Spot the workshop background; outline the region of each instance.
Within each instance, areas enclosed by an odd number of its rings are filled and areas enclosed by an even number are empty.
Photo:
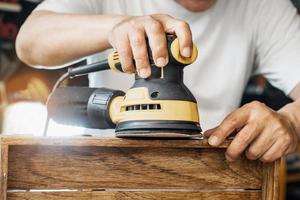
[[[43,135],[43,132],[46,119],[46,114],[45,103],[53,85],[59,76],[64,73],[65,69],[53,71],[36,70],[27,66],[18,60],[14,47],[14,42],[20,26],[35,7],[41,0],[0,0],[0,103],[0,134],[22,134],[27,133],[31,135]],[[256,100],[263,102],[272,108],[277,110],[291,101],[291,100],[280,91],[271,86],[262,76],[256,76],[251,79],[245,91],[241,104]],[[296,199],[300,199],[300,153],[295,153],[287,157],[287,194],[286,196],[288,200]],[[83,134],[83,129],[64,126],[51,122],[48,132],[48,135],[54,136],[58,133],[62,133]],[[68,85],[88,85],[88,80],[85,78],[81,78],[74,81],[69,81]],[[293,3],[297,7],[300,15],[300,0],[294,0]]]

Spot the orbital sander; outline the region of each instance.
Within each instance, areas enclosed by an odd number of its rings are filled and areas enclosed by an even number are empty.
[[[113,52],[109,55],[107,60],[101,61],[96,63],[75,68],[69,68],[68,72],[62,77],[50,96],[48,100],[47,106],[49,117],[58,123],[94,129],[115,129],[116,137],[192,137],[201,133],[197,103],[195,98],[188,88],[183,84],[183,71],[184,67],[191,64],[197,59],[198,51],[194,44],[191,58],[185,58],[180,55],[179,44],[178,38],[173,35],[166,35],[167,39],[169,58],[169,63],[163,68],[156,66],[153,60],[150,47],[148,47],[148,51],[151,68],[151,77],[144,79],[135,74],[135,81],[133,86],[128,90],[126,94],[122,91],[103,88],[73,87],[58,87],[59,83],[68,78],[72,78],[94,72],[110,69],[116,71],[123,72],[119,57],[118,52]]]

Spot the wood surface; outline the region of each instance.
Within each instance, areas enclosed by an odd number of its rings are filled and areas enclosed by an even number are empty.
[[[6,200],[7,180],[8,168],[8,146],[4,144],[1,144],[1,137],[0,139],[0,199],[2,200]]]
[[[7,200],[59,200],[64,199],[68,200],[75,199],[82,200],[93,199],[115,200],[132,199],[164,199],[168,200],[187,199],[204,199],[209,200],[228,199],[235,200],[250,199],[277,200],[279,196],[278,173],[279,175],[280,162],[264,164],[259,161],[250,161],[243,157],[238,161],[231,163],[226,162],[224,152],[231,141],[227,141],[219,148],[211,147],[204,139],[182,140],[150,140],[106,138],[96,137],[76,137],[66,138],[48,137],[0,136],[1,151],[0,180],[0,200],[6,200],[6,189],[8,189]]]
[[[234,200],[261,200],[261,191],[228,192],[221,191],[217,192],[119,192],[109,192],[104,192],[30,192],[13,192],[8,193],[8,200],[76,200],[113,200],[151,200],[155,199],[172,200],[197,200],[201,199],[210,200],[223,200],[227,199]]]
[[[214,149],[223,148],[227,148],[231,141],[227,141],[222,145],[218,147],[213,147],[208,144],[207,140],[203,139],[187,139],[183,140],[169,139],[125,139],[113,138],[93,137],[43,137],[21,136],[0,136],[3,144],[17,146],[21,145],[25,145],[52,146],[89,146],[112,147],[137,147],[170,148],[174,147],[179,148],[203,148],[208,149],[206,148]]]
[[[261,189],[262,166],[260,162],[254,162],[243,159],[233,163],[227,163],[224,156],[225,149],[170,148],[131,148],[125,147],[121,148],[113,147],[76,147],[54,146],[11,146],[9,149],[9,158],[8,189],[15,189],[91,189],[107,188],[148,189],[207,189],[234,188]]]
[[[280,196],[279,177],[279,173],[281,164],[281,160],[278,160],[273,163],[264,163],[263,169],[263,173],[262,192],[262,198],[265,200],[278,200]]]

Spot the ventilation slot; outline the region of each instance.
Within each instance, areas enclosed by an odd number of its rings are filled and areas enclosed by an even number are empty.
[[[114,53],[113,56],[113,60],[117,61],[118,59],[119,61],[119,55],[116,53]]]
[[[143,110],[161,110],[161,105],[159,104],[143,104],[139,105],[134,105],[128,106],[126,107],[126,111],[130,111]]]

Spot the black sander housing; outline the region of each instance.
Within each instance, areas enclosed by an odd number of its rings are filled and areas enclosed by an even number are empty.
[[[151,67],[151,76],[146,79],[141,78],[136,73],[134,85],[128,90],[126,94],[122,91],[103,88],[71,87],[61,87],[53,91],[48,100],[47,107],[49,116],[55,121],[62,124],[80,126],[95,129],[115,129],[116,137],[168,137],[168,135],[172,137],[183,136],[183,137],[197,135],[201,132],[199,121],[198,106],[195,98],[188,88],[183,83],[183,68],[196,60],[198,53],[197,49],[194,44],[191,58],[180,57],[179,42],[176,36],[171,35],[167,35],[168,48],[169,54],[169,63],[163,68],[157,67],[154,63],[150,48],[148,50]],[[112,52],[106,61],[76,68],[70,68],[67,77],[74,77],[80,75],[103,70],[110,69],[123,72],[119,57],[117,52]]]

